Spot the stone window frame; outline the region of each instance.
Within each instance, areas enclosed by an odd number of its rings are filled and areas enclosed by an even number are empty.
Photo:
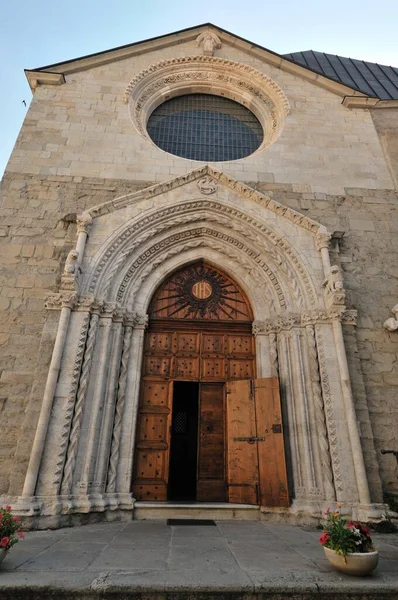
[[[124,99],[128,107],[131,120],[136,130],[155,148],[168,154],[154,143],[147,131],[147,123],[151,114],[159,105],[172,98],[188,94],[201,93],[221,96],[235,101],[249,109],[258,119],[263,129],[264,135],[261,145],[249,157],[253,157],[275,142],[282,133],[286,117],[290,114],[290,104],[285,94],[276,82],[268,76],[245,64],[216,57],[202,56],[188,56],[159,62],[142,71],[130,82],[125,91]]]

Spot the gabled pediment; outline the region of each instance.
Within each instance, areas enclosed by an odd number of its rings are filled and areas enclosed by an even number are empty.
[[[164,35],[89,55],[25,71],[30,86],[33,92],[38,84],[57,85],[64,83],[65,77],[70,74],[90,69],[114,62],[130,58],[165,48],[169,48],[197,40],[206,32],[211,32],[220,43],[236,48],[247,54],[276,67],[303,78],[341,96],[354,96],[367,97],[365,94],[331,77],[324,75],[266,48],[247,40],[211,23],[206,23],[200,25]],[[198,48],[198,54],[202,54],[202,49]]]
[[[276,215],[281,216],[315,235],[320,234],[327,234],[326,228],[321,224],[259,192],[224,173],[206,165],[173,179],[154,185],[94,207],[85,212],[83,217],[86,215],[94,219],[166,193],[197,181],[198,193],[209,198],[216,192],[218,186],[222,186],[233,191],[239,195],[267,209]]]

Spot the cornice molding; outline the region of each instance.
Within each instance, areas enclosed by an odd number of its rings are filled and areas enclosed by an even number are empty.
[[[135,43],[126,46],[113,49],[47,66],[36,71],[41,74],[58,72],[66,75],[90,69],[122,60],[176,46],[186,42],[194,41],[203,32],[209,31],[218,36],[222,44],[227,44],[255,58],[306,80],[343,97],[348,95],[366,97],[365,94],[336,81],[330,79],[290,60],[259,45],[239,37],[214,25],[207,23],[199,26]]]
[[[244,197],[248,198],[257,204],[269,209],[272,212],[289,220],[296,225],[305,229],[315,235],[318,233],[327,234],[325,226],[288,207],[283,205],[243,183],[229,176],[206,165],[200,168],[162,183],[157,184],[131,194],[114,199],[101,205],[97,205],[86,212],[94,219],[126,207],[168,192],[207,176],[213,179],[218,183]]]
[[[65,78],[63,73],[48,72],[42,71],[35,71],[25,70],[25,74],[27,78],[30,87],[33,93],[34,93],[36,89],[39,84],[46,85],[61,85],[65,83]]]
[[[398,100],[394,99],[387,100],[383,100],[376,98],[367,97],[351,96],[348,95],[344,97],[342,103],[344,107],[353,109],[357,108],[362,109],[381,109],[398,108]]]

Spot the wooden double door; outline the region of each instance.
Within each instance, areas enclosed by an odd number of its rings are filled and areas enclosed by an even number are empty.
[[[156,325],[147,333],[137,430],[132,491],[136,499],[159,502],[171,501],[225,502],[277,506],[288,506],[288,497],[282,422],[278,378],[254,379],[254,340],[248,331],[204,331],[200,329],[188,331],[157,331]]]

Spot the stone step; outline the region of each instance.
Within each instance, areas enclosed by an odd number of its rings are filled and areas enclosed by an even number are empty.
[[[134,519],[141,520],[164,520],[174,518],[224,520],[230,520],[253,521],[260,520],[260,508],[257,506],[242,504],[218,503],[190,503],[168,502],[136,502],[134,506]]]

